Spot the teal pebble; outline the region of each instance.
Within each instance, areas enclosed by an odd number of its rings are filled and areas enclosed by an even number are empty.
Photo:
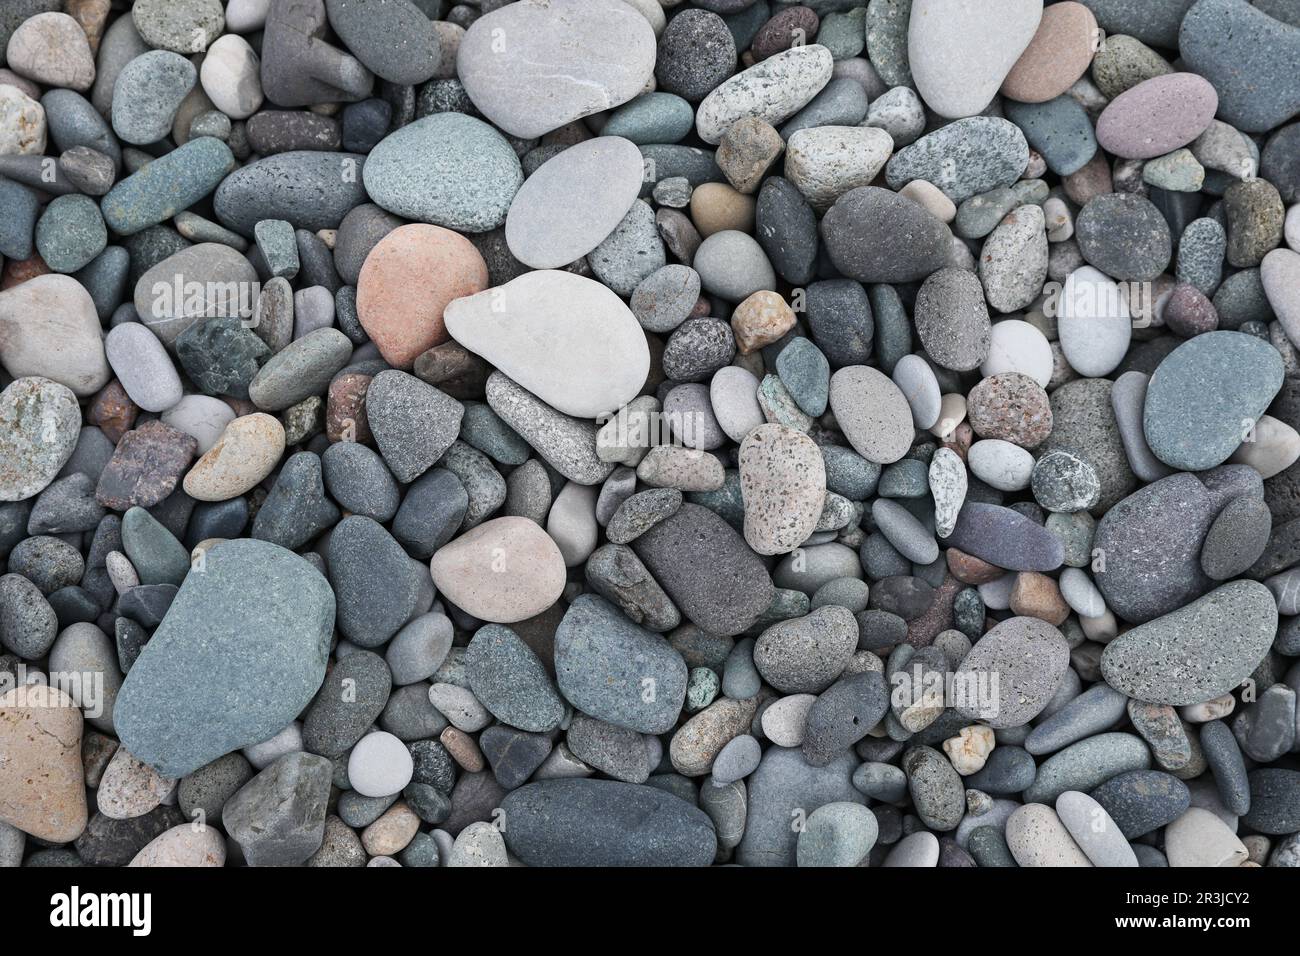
[[[107,246],[107,229],[96,202],[85,195],[71,194],[55,198],[48,205],[34,228],[36,249],[50,268],[57,273],[73,273],[89,264]]]
[[[1021,128],[1029,145],[1041,154],[1052,172],[1065,176],[1078,171],[1096,154],[1098,147],[1092,123],[1084,107],[1067,93],[1043,103],[1029,104],[1007,100],[1004,104],[1004,112],[1009,119]]]
[[[689,134],[694,125],[694,112],[690,104],[680,96],[664,92],[652,92],[638,97],[614,110],[601,132],[601,136],[618,136],[629,140],[637,145],[661,143],[669,144],[676,143]]]
[[[856,57],[865,47],[866,36],[865,25],[867,11],[865,6],[844,12],[827,14],[822,20],[816,38],[817,43],[826,47],[831,51],[833,59],[837,61]]]
[[[830,368],[827,358],[809,339],[795,336],[781,352],[776,362],[778,376],[802,411],[813,417],[818,417],[824,413],[828,403]]]
[[[689,712],[697,712],[709,706],[718,695],[720,688],[720,681],[718,676],[713,670],[703,667],[696,667],[690,671],[685,701],[685,709]]]
[[[170,219],[207,196],[237,165],[228,145],[214,138],[201,136],[154,160],[113,187],[101,202],[104,221],[116,234],[129,236]]]
[[[300,265],[297,244],[293,227],[289,222],[281,219],[266,219],[258,222],[254,228],[254,238],[271,276],[292,279],[297,275]]]

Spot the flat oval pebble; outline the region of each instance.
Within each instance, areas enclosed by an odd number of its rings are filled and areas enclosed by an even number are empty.
[[[1171,467],[1189,471],[1205,470],[1225,461],[1242,441],[1244,430],[1249,431],[1281,387],[1283,376],[1282,360],[1275,349],[1258,339],[1238,332],[1220,331],[1199,336],[1180,345],[1158,365],[1148,385],[1143,422],[1146,440],[1155,456]],[[1215,402],[1205,401],[1204,395],[1216,395]]]
[[[1219,102],[1215,88],[1205,78],[1193,73],[1174,73],[1148,79],[1116,97],[1097,119],[1097,138],[1107,151],[1126,159],[1147,159],[1163,155],[1190,143],[1204,131],[1214,116]]]
[[[913,432],[911,410],[904,395],[894,383],[877,370],[866,366],[851,366],[838,371],[832,376],[830,386],[830,406],[840,427],[856,451],[869,461],[887,465],[904,457],[911,444]]]
[[[1277,606],[1269,590],[1257,582],[1241,580],[1225,584],[1200,599],[1128,631],[1106,646],[1101,658],[1101,669],[1108,683],[1136,699],[1178,706],[1208,700],[1237,686],[1264,657],[1276,628]]]
[[[446,306],[445,319],[448,333],[465,347],[487,360],[524,388],[560,412],[582,418],[595,418],[618,411],[640,391],[650,367],[650,356],[643,330],[620,298],[598,282],[563,271],[533,271],[486,292],[457,299]]]
[[[543,611],[558,599],[564,583],[564,561],[556,543],[535,523],[523,518],[502,517],[484,523],[446,544],[435,553],[430,566],[434,584],[452,602],[480,619],[506,624],[523,620]]]
[[[656,32],[639,12],[616,0],[526,0],[494,10],[476,19],[460,40],[456,71],[471,101],[484,115],[510,135],[526,139],[541,136],[582,117],[620,105],[641,92],[655,69]],[[504,51],[497,47],[501,36],[512,37]]]
[[[563,267],[589,253],[609,235],[629,211],[639,192],[644,174],[642,154],[631,142],[618,136],[608,135],[575,145],[553,157],[529,176],[512,200],[505,224],[505,238],[514,257],[535,269],[554,269]]]
[[[752,66],[722,83],[710,92],[699,105],[696,115],[696,129],[701,139],[710,144],[717,144],[726,130],[737,121],[747,117],[757,117],[775,126],[790,117],[811,100],[831,79],[833,60],[830,50],[814,43],[785,50]]]

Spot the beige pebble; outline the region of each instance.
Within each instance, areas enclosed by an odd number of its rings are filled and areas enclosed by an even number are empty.
[[[971,725],[961,729],[957,736],[944,741],[943,748],[957,772],[963,776],[968,776],[982,769],[996,745],[993,729],[985,725]]]
[[[1229,459],[1229,463],[1250,465],[1266,480],[1285,470],[1300,458],[1300,434],[1290,424],[1268,415],[1263,415],[1257,420],[1251,440],[1242,443]]]
[[[732,315],[731,324],[740,354],[749,354],[779,339],[794,327],[796,320],[794,312],[779,293],[764,290],[753,293],[736,307]]]
[[[367,853],[372,856],[390,856],[399,852],[407,846],[419,830],[420,820],[404,801],[399,800],[395,803],[376,820],[362,831],[361,842]]]
[[[919,204],[942,222],[949,223],[955,219],[957,209],[953,201],[936,186],[925,180],[912,180],[900,190],[900,194]]]
[[[130,862],[128,867],[223,867],[226,859],[226,844],[221,832],[214,827],[184,823],[167,830],[140,850]]]
[[[684,492],[699,491],[713,491],[722,487],[725,481],[725,471],[720,460],[708,452],[671,445],[660,445],[653,447],[637,467],[637,477],[644,483],[653,487],[675,488]]]
[[[430,562],[431,576],[439,592],[455,605],[481,620],[509,624],[534,616],[554,604],[562,592],[566,577],[564,557],[556,543],[536,522],[524,517],[508,516],[484,522],[440,548]]]
[[[1204,723],[1211,721],[1225,718],[1233,713],[1236,703],[1235,697],[1230,693],[1226,693],[1220,696],[1207,701],[1179,707],[1179,712],[1183,719],[1193,724]]]
[[[151,767],[136,758],[123,747],[119,747],[105,769],[96,794],[97,806],[101,813],[112,819],[128,819],[144,815],[159,806],[171,792],[177,781],[162,777]]]
[[[746,195],[723,183],[704,183],[694,189],[690,204],[690,216],[702,238],[726,230],[736,230],[748,233],[753,231],[756,201],[752,196]]]
[[[1091,867],[1092,863],[1074,840],[1054,810],[1045,804],[1031,803],[1022,806],[1012,812],[1007,821],[1005,834],[1008,847],[1020,867]]]
[[[942,441],[946,441],[951,438],[960,424],[964,421],[966,413],[966,399],[964,395],[958,392],[944,394],[941,399],[939,418],[928,431]]]
[[[482,771],[485,766],[485,760],[474,738],[463,731],[453,726],[447,726],[440,735],[439,740],[453,758],[466,772],[475,773]]]
[[[1170,867],[1235,867],[1247,861],[1249,854],[1247,848],[1231,829],[1214,812],[1198,807],[1191,807],[1166,827],[1165,834],[1165,851]]]
[[[15,687],[0,697],[0,820],[28,834],[53,843],[71,842],[85,829],[88,815],[81,755],[82,713],[71,698],[60,690],[41,684]]]
[[[229,423],[218,442],[194,464],[184,478],[183,487],[186,493],[200,501],[225,501],[246,493],[271,474],[285,450],[285,433],[282,424],[270,415],[258,412],[235,419]]]

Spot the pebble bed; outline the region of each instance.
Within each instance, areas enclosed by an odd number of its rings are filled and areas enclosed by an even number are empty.
[[[1300,866],[1300,4],[1293,0],[519,0],[7,0],[0,21],[0,866]]]

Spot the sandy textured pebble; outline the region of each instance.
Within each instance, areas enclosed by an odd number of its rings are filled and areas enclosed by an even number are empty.
[[[435,225],[407,224],[391,231],[367,254],[357,282],[356,303],[358,320],[386,360],[398,368],[409,369],[421,353],[448,340],[444,311],[453,300],[482,291],[488,284],[488,269],[479,251],[461,235]]]
[[[788,138],[785,160],[785,174],[815,209],[822,210],[829,208],[840,195],[855,187],[869,185],[884,166],[893,151],[893,140],[886,131],[869,127],[821,126],[810,129],[801,129]]]
[[[838,199],[822,220],[821,230],[826,252],[842,274],[865,283],[920,281],[946,264],[949,233],[946,226],[919,204],[885,189],[866,186],[851,190]],[[919,177],[908,175],[904,182]]]
[[[1006,841],[1017,864],[1023,867],[1088,867],[1094,865],[1076,842],[1058,815],[1051,807],[1038,803],[1029,803],[1013,812],[1006,822]]]
[[[965,703],[957,708],[966,716],[984,720],[995,728],[1022,726],[1046,707],[1068,665],[1068,648],[1061,633],[1046,622],[1026,617],[1016,617],[1002,623],[983,636],[964,660],[957,674],[975,678],[980,674],[999,673],[999,684],[995,700]]]
[[[911,410],[904,395],[893,382],[877,370],[866,366],[852,366],[837,371],[832,377],[830,387],[830,404],[840,428],[858,453],[868,460],[883,464],[893,463],[903,457],[910,447],[913,435]]]
[[[0,293],[0,357],[6,370],[15,378],[38,375],[69,387],[79,398],[89,397],[107,383],[111,373],[104,351],[101,331],[93,300],[84,288],[72,277],[60,275],[40,275]]]
[[[21,501],[40,493],[54,480],[75,449],[81,425],[81,416],[75,395],[66,387],[50,380],[37,377],[25,377],[12,382],[0,394],[0,501]]]
[[[942,538],[948,536],[954,528],[968,489],[968,483],[965,465],[954,450],[940,447],[935,453],[928,470],[928,484],[935,507],[935,533]]]
[[[89,90],[95,79],[95,62],[86,35],[77,21],[63,12],[42,12],[22,22],[9,38],[6,57],[9,67],[21,75],[44,84],[83,92]]]
[[[701,139],[710,144],[717,144],[730,126],[744,117],[757,117],[775,126],[792,116],[812,99],[831,79],[833,60],[830,50],[818,44],[810,44],[783,51],[731,77],[711,91],[700,104],[696,116],[696,129]]]
[[[758,554],[782,554],[790,552],[804,542],[813,531],[821,515],[826,486],[825,468],[820,451],[806,435],[779,424],[763,424],[749,431],[742,442],[739,455],[740,483],[745,505],[745,539]]]
[[[285,432],[281,422],[269,415],[259,412],[231,420],[216,444],[198,460],[185,476],[183,484],[186,493],[201,501],[225,501],[243,494],[258,484],[272,472],[283,454],[285,446]]]
[[[40,839],[56,843],[70,842],[83,831],[87,821],[87,808],[80,750],[83,723],[80,711],[64,692],[41,685],[15,687],[0,697],[0,742],[8,758],[0,769],[0,820]]]
[[[226,859],[226,843],[220,831],[215,827],[204,827],[197,830],[189,823],[183,823],[168,830],[153,839],[134,856],[127,865],[131,867],[223,867]]]
[[[597,428],[592,422],[567,416],[552,408],[499,372],[493,371],[487,382],[486,395],[489,406],[544,459],[568,479],[584,484],[595,484],[604,480],[614,468],[614,461],[604,461],[597,455]]]
[[[529,618],[551,606],[559,597],[565,582],[564,558],[553,540],[534,522],[520,517],[502,517],[484,523],[440,548],[433,557],[430,567],[435,586],[455,605],[483,620],[509,624]]]
[[[587,115],[616,107],[640,93],[655,70],[656,44],[655,32],[643,15],[616,0],[527,0],[502,7],[476,19],[460,41],[456,72],[474,106],[513,137],[535,138]],[[507,38],[504,49],[499,48],[500,38]]]
[[[1106,647],[1100,662],[1103,674],[1111,685],[1138,700],[1182,706],[1208,700],[1237,686],[1264,657],[1276,628],[1277,606],[1269,590],[1257,582],[1241,580],[1225,584],[1200,599],[1128,631]]]
[[[886,179],[891,189],[899,189],[912,180],[924,179],[939,187],[951,201],[958,204],[974,196],[998,187],[1013,185],[1025,170],[1029,160],[1029,147],[1023,132],[1015,124],[998,117],[972,116],[943,126],[896,153],[886,167]],[[953,155],[962,155],[962,163],[952,162]]]
[[[1012,99],[1032,103],[1045,102],[1065,93],[1087,70],[1093,59],[1097,20],[1085,4],[1070,1],[1046,6],[1033,38],[1008,73],[1001,87],[1002,94]]]
[[[650,356],[644,333],[628,307],[615,294],[597,282],[566,272],[535,270],[497,288],[450,302],[444,315],[449,335],[558,411],[581,418],[596,418],[619,410],[640,391],[649,370]]]
[[[1109,152],[1126,159],[1147,159],[1163,155],[1190,143],[1203,133],[1213,118],[1219,102],[1215,89],[1206,79],[1193,73],[1173,73],[1144,81],[1116,97],[1097,120],[1097,141]]]

